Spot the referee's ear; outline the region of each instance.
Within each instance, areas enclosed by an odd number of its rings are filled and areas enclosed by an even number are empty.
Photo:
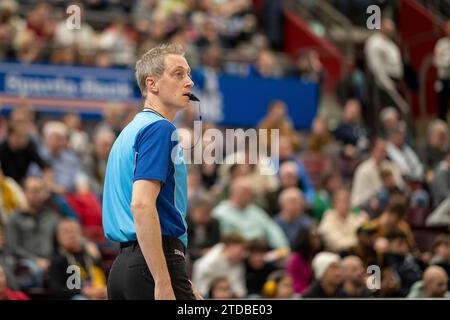
[[[147,76],[145,81],[147,90],[151,93],[155,95],[156,94],[157,94],[159,90],[157,84],[157,80],[155,77],[149,76]]]

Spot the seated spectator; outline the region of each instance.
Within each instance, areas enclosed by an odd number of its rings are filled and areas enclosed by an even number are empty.
[[[249,66],[248,77],[259,78],[278,78],[282,76],[282,71],[280,67],[276,57],[272,51],[268,49],[264,49],[258,52],[254,65]]]
[[[384,139],[388,139],[388,134],[397,128],[401,127],[405,128],[406,132],[406,140],[408,144],[412,145],[413,140],[411,134],[408,129],[406,123],[402,120],[399,111],[395,108],[390,106],[382,109],[380,113],[380,123],[381,121],[380,136]]]
[[[312,211],[315,219],[320,222],[324,214],[327,210],[332,209],[332,198],[333,194],[343,186],[342,178],[339,172],[335,171],[331,171],[324,174],[322,178],[321,184],[322,186],[320,190],[316,192],[312,204]]]
[[[408,244],[411,249],[414,249],[416,244],[415,243],[414,236],[410,227],[408,223],[404,219],[407,208],[404,198],[400,196],[392,198],[388,206],[379,217],[371,221],[373,225],[377,230],[377,237],[384,238],[391,230],[395,229],[399,229],[405,234]],[[377,240],[379,244],[382,242]]]
[[[29,298],[22,292],[18,291],[14,291],[9,288],[6,276],[3,268],[0,264],[0,301],[5,300],[29,300]]]
[[[95,132],[99,131],[100,129],[105,128],[109,129],[114,132],[117,137],[119,135],[124,126],[124,122],[126,118],[126,109],[124,105],[120,103],[109,103],[103,108],[102,113],[103,120],[97,124],[95,128]]]
[[[68,130],[66,126],[62,122],[56,121],[50,121],[45,124],[43,129],[44,141],[44,146],[40,153],[46,161],[50,163],[53,171],[54,183],[52,190],[60,194],[70,193],[75,191],[75,182],[80,175],[84,175],[82,169],[80,160],[76,154],[71,150],[67,148]]]
[[[388,204],[390,199],[395,195],[403,195],[404,193],[397,185],[393,173],[388,169],[381,169],[380,176],[382,180],[382,187],[371,197],[367,201],[361,205],[361,208],[367,212],[371,218],[375,218],[381,214],[386,208]]]
[[[353,206],[358,206],[362,204],[378,191],[382,186],[382,180],[380,175],[381,169],[389,169],[393,174],[395,178],[396,184],[400,189],[403,189],[404,183],[402,179],[400,171],[396,165],[386,159],[386,141],[379,138],[374,141],[371,153],[371,157],[360,164],[356,169],[353,180],[351,202]]]
[[[68,112],[63,116],[62,121],[67,127],[68,131],[68,147],[77,153],[81,157],[89,152],[91,148],[88,134],[82,130],[81,125],[82,127],[81,119],[80,115],[75,112]]]
[[[1,168],[4,174],[9,177],[14,179],[18,184],[22,184],[23,180],[27,175],[31,164],[36,164],[43,170],[48,172],[50,168],[49,164],[40,156],[35,145],[31,140],[27,130],[29,130],[24,122],[12,122],[10,121],[8,125],[7,138],[4,142],[0,144],[0,158]]]
[[[415,152],[411,147],[406,144],[405,137],[405,128],[399,127],[391,130],[388,134],[388,142],[386,150],[389,158],[392,162],[396,164],[400,171],[403,177],[407,180],[419,181],[423,181],[424,177],[424,168],[419,158]]]
[[[350,193],[347,189],[342,189],[337,191],[333,197],[333,209],[326,212],[318,228],[319,233],[323,238],[325,246],[328,250],[335,252],[340,252],[346,250],[357,244],[356,232],[358,228],[367,218],[367,213],[356,213],[351,212],[350,199]]]
[[[310,50],[303,52],[299,52],[296,58],[295,63],[295,69],[288,72],[290,76],[297,77],[301,79],[306,82],[312,82],[320,85],[324,82],[325,77],[322,64],[320,61],[318,53],[316,50]]]
[[[335,140],[328,127],[326,120],[320,117],[315,117],[312,123],[311,132],[309,135],[308,142],[308,150],[312,152],[317,152],[325,155],[334,156],[338,153],[338,146]]]
[[[355,99],[349,99],[345,104],[342,122],[338,126],[333,132],[336,139],[337,140],[343,143],[344,146],[350,145],[354,149],[351,153],[356,155],[368,149],[369,145],[368,132],[367,128],[361,123],[361,107],[359,101]]]
[[[427,181],[430,181],[432,178],[432,171],[438,166],[441,161],[444,161],[449,151],[449,129],[447,123],[439,119],[437,119],[430,122],[428,126],[428,133],[427,137],[426,144],[421,150],[421,159],[425,167]]]
[[[381,269],[381,283],[379,291],[375,292],[375,296],[378,298],[398,298],[402,297],[401,286],[401,280],[399,276],[395,270],[391,267],[386,267],[386,266]]]
[[[107,295],[106,288],[106,278],[96,257],[93,257],[86,248],[82,235],[82,231],[80,226],[75,220],[65,219],[58,224],[57,239],[57,245],[56,252],[51,259],[50,267],[48,272],[50,289],[58,299],[93,300],[106,299]],[[68,271],[69,266],[77,266],[80,270],[79,274],[81,275],[79,288],[68,288],[69,278],[72,275]]]
[[[321,241],[316,228],[312,227],[311,229],[303,229],[298,233],[292,248],[292,253],[287,262],[286,266],[286,270],[291,276],[293,280],[294,293],[303,294],[310,285],[313,279],[313,274],[311,266],[312,261],[317,252],[319,252],[322,246]]]
[[[24,280],[23,287],[43,287],[44,283],[44,275],[48,269],[50,262],[49,260],[54,250],[54,239],[59,218],[57,213],[45,206],[45,201],[48,194],[43,179],[38,177],[27,177],[24,183],[24,190],[27,202],[27,208],[23,211],[18,212],[12,215],[7,226],[8,241],[8,245],[14,255],[20,259],[19,263],[30,270],[31,276]]]
[[[340,298],[345,297],[340,289],[342,285],[343,279],[341,263],[341,259],[337,254],[324,251],[317,254],[312,261],[312,267],[314,272],[315,280],[306,292],[301,296],[304,298]]]
[[[447,198],[450,193],[450,151],[449,151],[443,161],[442,160],[435,169],[431,183],[431,191],[433,198],[433,207],[436,208]]]
[[[379,265],[379,255],[375,249],[375,245],[377,229],[374,223],[370,222],[364,222],[357,230],[357,238],[358,240],[356,245],[352,247],[347,251],[342,253],[344,256],[348,254],[353,255],[359,257],[362,261],[365,268],[371,265]]]
[[[444,269],[438,266],[430,266],[424,272],[422,280],[417,281],[412,287],[407,297],[410,298],[430,298],[434,299],[439,298],[443,298],[450,299],[450,293],[448,290],[448,276]]]
[[[302,192],[307,203],[311,203],[314,197],[315,193],[312,184],[304,167],[299,162],[291,161],[286,161],[281,164],[279,172],[279,179],[280,183],[279,187],[275,190],[266,194],[267,206],[268,213],[272,216],[280,212],[279,197],[282,191],[288,188],[293,188],[291,187],[299,188]]]
[[[290,299],[294,298],[293,281],[290,275],[283,270],[275,271],[268,276],[267,280],[262,289],[262,294],[263,298],[270,299]]]
[[[279,200],[281,210],[279,214],[274,217],[275,222],[280,226],[292,246],[298,232],[302,229],[309,229],[313,224],[312,220],[305,212],[305,203],[302,192],[298,188],[292,187],[284,190],[280,193]]]
[[[208,299],[218,299],[222,300],[227,299],[232,299],[236,298],[236,297],[231,288],[231,286],[230,282],[227,277],[218,277],[211,281],[210,287],[208,291],[208,295],[205,297]]]
[[[216,219],[212,217],[212,210],[214,205],[211,199],[206,196],[200,196],[199,196],[190,200],[188,218],[188,239],[189,245],[187,249],[191,260],[194,261],[203,256],[216,244],[220,241],[221,236],[219,223]]]
[[[9,220],[9,218],[13,213],[24,209],[26,205],[26,202],[24,194],[21,188],[16,181],[11,178],[4,175],[0,167],[0,224],[5,223]]]
[[[243,262],[245,257],[246,249],[246,240],[239,235],[233,233],[223,237],[222,243],[215,244],[208,253],[196,261],[193,266],[192,280],[202,295],[206,296],[213,280],[219,277],[226,277],[231,285],[233,292],[240,298],[244,298],[247,294],[245,279],[245,266]]]
[[[281,229],[270,217],[267,213],[252,203],[252,187],[250,179],[245,177],[241,177],[232,182],[229,199],[220,202],[213,210],[213,216],[219,220],[221,232],[222,234],[237,233],[249,240],[257,238],[266,240],[272,249],[280,249],[285,253],[289,251],[289,242]]]
[[[96,131],[93,140],[93,145],[94,149],[91,155],[86,155],[83,160],[83,167],[90,179],[92,191],[101,196],[103,192],[103,187],[107,161],[111,149],[116,137],[114,132],[107,128],[103,128]]]
[[[278,269],[273,263],[266,261],[266,255],[269,253],[270,249],[268,245],[264,240],[255,239],[248,242],[248,255],[245,261],[246,267],[246,281],[247,293],[249,296],[256,295],[254,296],[260,295],[265,282],[266,282],[268,276],[274,271]]]
[[[450,235],[443,234],[436,237],[433,242],[432,249],[433,256],[429,262],[430,265],[437,265],[444,269],[449,277],[450,279]],[[450,287],[450,281],[449,284]]]
[[[400,293],[402,297],[406,296],[414,283],[422,278],[422,271],[416,260],[411,254],[405,233],[398,229],[393,229],[386,235],[387,243],[386,251],[384,253],[383,262],[383,266],[387,266],[392,268],[396,272],[400,279]]]
[[[366,271],[360,258],[354,255],[350,255],[342,259],[341,263],[343,276],[342,295],[352,298],[368,298],[373,296],[372,292],[367,288],[366,278]]]
[[[15,274],[17,263],[16,257],[10,252],[6,245],[7,241],[5,232],[4,227],[0,223],[0,267],[3,268],[3,271],[6,277],[6,282],[8,283],[8,287],[13,290],[19,290],[19,282]]]
[[[267,115],[261,120],[258,126],[258,129],[267,129],[268,133],[267,140],[265,144],[267,145],[267,150],[271,150],[272,134],[272,130],[279,130],[279,136],[283,136],[287,137],[294,151],[299,151],[300,147],[300,140],[298,135],[295,131],[293,127],[292,122],[289,118],[287,106],[283,101],[279,100],[275,100],[270,103],[268,109]]]

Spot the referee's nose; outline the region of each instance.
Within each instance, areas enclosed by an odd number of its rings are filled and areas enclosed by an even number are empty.
[[[191,77],[189,76],[188,75],[188,80],[186,84],[184,85],[190,89],[193,87],[194,87],[194,83]]]

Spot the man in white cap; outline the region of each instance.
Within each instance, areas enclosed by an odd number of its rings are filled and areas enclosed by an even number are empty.
[[[319,252],[314,258],[312,262],[312,267],[316,280],[312,283],[310,287],[303,296],[305,298],[334,298],[345,297],[340,289],[342,284],[343,279],[341,267],[340,263],[341,259],[339,255],[329,252]]]

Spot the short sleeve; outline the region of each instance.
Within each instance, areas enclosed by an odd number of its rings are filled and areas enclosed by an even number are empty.
[[[171,165],[173,165],[171,159],[172,148],[177,145],[177,141],[172,141],[172,135],[176,129],[172,123],[164,120],[159,120],[147,126],[140,131],[136,137],[135,144],[135,158],[134,181],[139,180],[158,180],[165,183]]]

